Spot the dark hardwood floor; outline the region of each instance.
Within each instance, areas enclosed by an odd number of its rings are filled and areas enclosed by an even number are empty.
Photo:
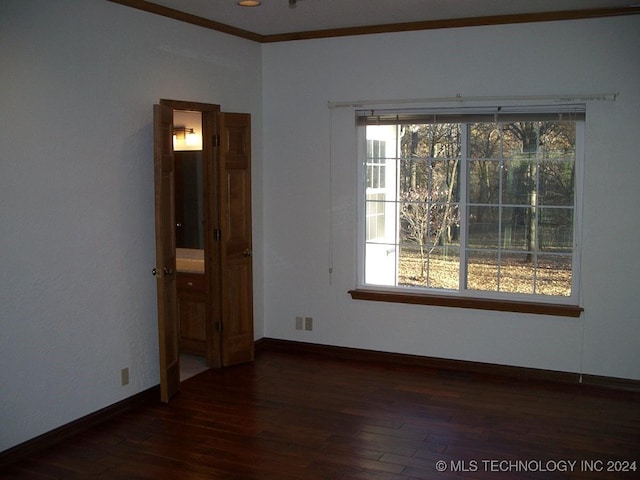
[[[47,450],[11,465],[0,473],[1,479],[155,479],[296,480],[315,479],[340,480],[480,479],[545,478],[625,479],[640,478],[640,394],[584,386],[433,370],[427,368],[333,359],[325,356],[262,351],[253,364],[218,370],[210,370],[184,382],[178,396],[168,405],[157,404],[120,415]],[[637,471],[607,472],[608,467],[618,470],[626,467]]]

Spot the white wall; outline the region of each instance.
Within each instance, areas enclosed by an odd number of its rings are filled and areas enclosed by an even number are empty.
[[[254,221],[257,337],[262,337],[261,206],[261,45],[100,0],[1,0],[0,15],[0,207],[0,451],[158,384],[155,281],[150,272],[155,262],[152,132],[152,105],[162,98],[218,103],[224,111],[247,112],[253,114]],[[130,385],[120,387],[120,369],[130,367]]]
[[[454,29],[317,40],[265,45],[263,54],[264,126],[265,323],[265,336],[270,337],[411,354],[636,379],[640,379],[640,308],[636,293],[640,259],[637,247],[640,230],[640,174],[637,140],[640,123],[640,16],[603,19]],[[356,151],[353,109],[327,109],[327,101],[374,100],[451,97],[551,95],[579,93],[620,92],[616,102],[590,102],[587,108],[586,164],[581,306],[586,310],[580,319],[381,303],[352,300],[346,292],[356,286],[355,265]],[[295,316],[313,316],[314,331],[295,331]],[[327,172],[332,161],[332,186]]]

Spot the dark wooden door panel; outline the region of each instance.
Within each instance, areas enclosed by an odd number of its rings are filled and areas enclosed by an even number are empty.
[[[180,388],[178,329],[178,316],[176,274],[175,224],[174,164],[172,141],[173,129],[173,109],[163,105],[154,105],[154,178],[155,200],[156,250],[156,264],[155,271],[157,287],[158,321],[161,400],[166,403]]]
[[[225,270],[225,290],[223,296],[225,316],[223,328],[223,334],[225,341],[223,351],[223,363],[227,366],[251,361],[254,359],[253,338],[253,322],[251,288],[247,287],[252,281],[251,265],[244,261],[239,262],[229,261]]]
[[[222,345],[223,365],[227,366],[250,361],[254,359],[253,318],[253,302],[251,208],[251,167],[250,144],[251,136],[250,115],[233,113],[221,113],[219,122],[220,138],[219,176],[220,184],[221,246],[220,250],[221,260],[222,324]]]

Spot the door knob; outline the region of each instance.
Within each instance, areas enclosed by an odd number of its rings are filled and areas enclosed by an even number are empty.
[[[155,268],[152,269],[152,275],[158,278],[161,278],[164,273],[165,278],[166,276],[170,276],[174,273],[173,269],[166,267],[164,268],[163,268],[162,272]]]
[[[252,254],[252,250],[250,249],[245,249],[243,253],[244,256],[247,257],[251,256]]]

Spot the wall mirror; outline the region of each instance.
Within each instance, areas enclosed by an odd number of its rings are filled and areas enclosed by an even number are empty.
[[[178,263],[177,267],[178,271],[202,273],[204,269],[205,229],[204,224],[203,160],[202,112],[196,111],[174,110],[173,117],[173,144],[175,167],[175,192],[176,250]]]

